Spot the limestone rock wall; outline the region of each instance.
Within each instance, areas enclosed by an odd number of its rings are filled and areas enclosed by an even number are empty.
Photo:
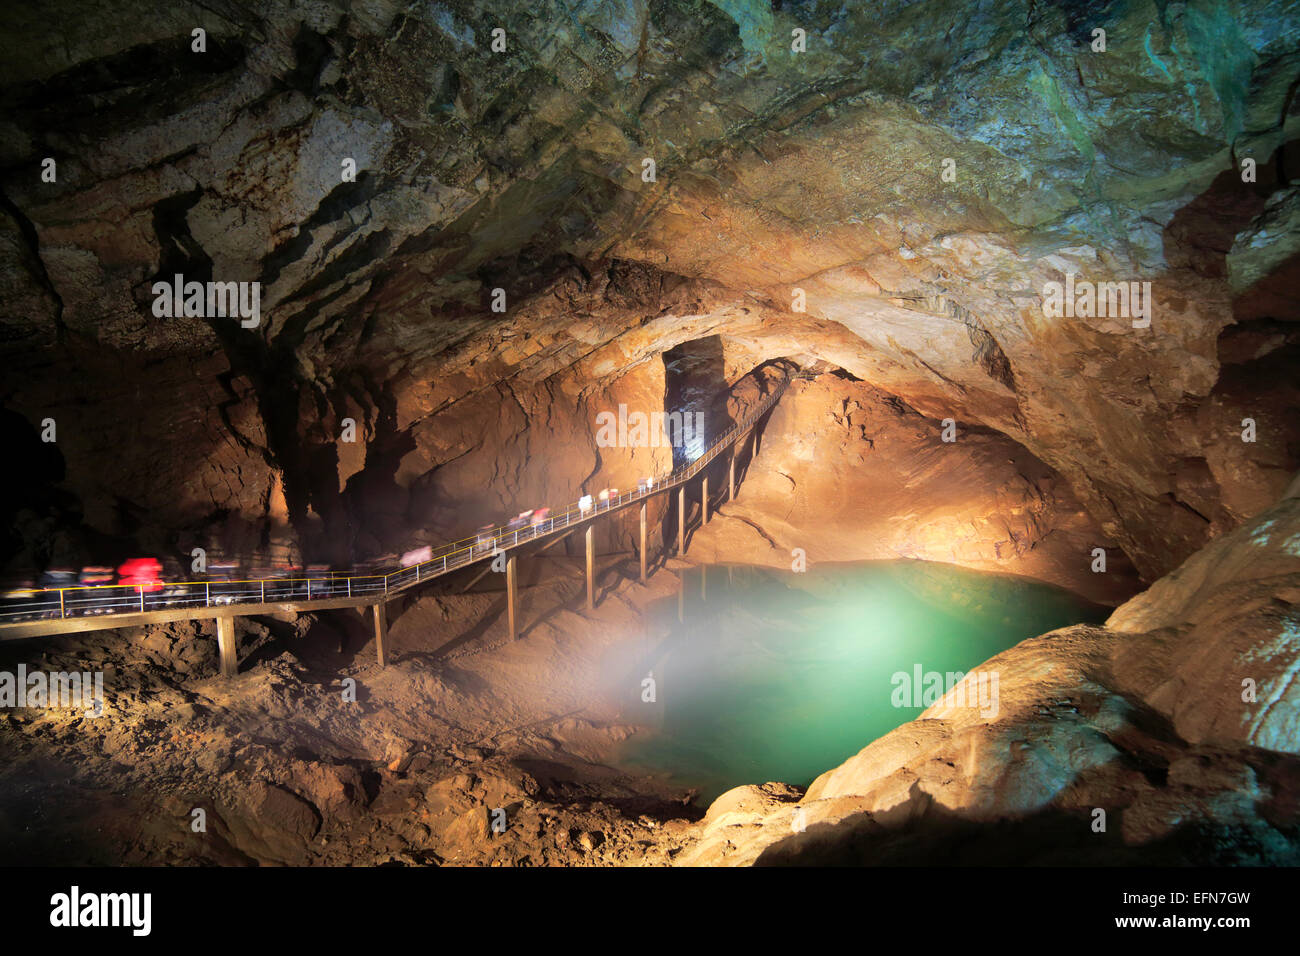
[[[1056,583],[1101,603],[1118,604],[1140,588],[1135,570],[1120,548],[1089,517],[1062,478],[1018,444],[992,429],[952,424],[952,442],[943,441],[945,426],[866,384],[828,373],[811,380],[797,380],[773,413],[754,467],[746,472],[738,500],[721,506],[715,519],[691,541],[693,560],[760,564],[789,570],[796,560],[807,564],[905,558],[950,563],[985,570],[1024,575]],[[1105,553],[1105,570],[1093,571],[1097,547]]]
[[[509,472],[511,455],[559,433],[537,404],[557,395],[555,416],[579,408],[573,395],[600,387],[688,339],[716,334],[734,354],[837,365],[925,414],[1002,431],[1062,476],[1086,511],[1150,581],[1266,505],[1298,463],[1294,386],[1275,370],[1295,366],[1293,200],[1283,146],[1296,138],[1297,4],[1265,2],[1100,5],[931,4],[627,2],[398,4],[393,1],[154,6],[65,1],[15,13],[0,43],[0,248],[5,408],[30,424],[61,419],[66,508],[30,507],[31,519],[140,542],[223,533],[260,547],[351,552],[378,511],[412,534],[443,529],[455,504],[470,526],[493,517],[448,460]],[[250,330],[224,318],[155,318],[152,283],[174,277],[261,283],[261,324]],[[1129,317],[1051,318],[1041,308],[1046,284],[1067,276],[1152,282],[1151,327],[1135,330]],[[524,508],[569,476],[518,483]],[[493,431],[513,446],[490,465],[475,442]],[[1246,323],[1273,324],[1253,350],[1229,339]],[[361,424],[365,447],[338,448],[342,418]],[[1255,445],[1238,440],[1243,417],[1260,424]],[[793,29],[806,31],[807,51],[790,50]],[[1093,50],[1095,28],[1107,29],[1107,50]]]

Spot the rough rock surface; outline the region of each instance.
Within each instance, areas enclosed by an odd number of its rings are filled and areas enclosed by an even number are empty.
[[[1022,447],[991,429],[954,428],[952,443],[943,441],[944,427],[864,383],[825,375],[795,382],[764,428],[761,450],[752,467],[742,450],[743,495],[718,507],[715,518],[690,541],[689,559],[700,562],[737,562],[789,569],[794,564],[910,558],[1033,577],[1055,583],[1102,603],[1117,604],[1138,590],[1137,576],[1121,550],[1091,520],[1061,478]],[[1096,547],[1106,551],[1106,571],[1093,573]]]
[[[816,778],[805,794],[779,784],[737,788],[714,801],[700,827],[700,838],[679,860],[687,864],[925,863],[929,862],[1290,864],[1300,863],[1300,816],[1295,797],[1300,774],[1300,636],[1300,482],[1295,493],[1246,525],[1206,546],[1172,574],[1116,610],[1103,627],[1073,626],[1023,642],[971,671],[999,676],[996,714],[976,706],[970,677],[920,716],[872,743],[848,761]]]
[[[1150,588],[1101,628],[1066,628],[1000,655],[1006,704],[995,721],[933,711],[822,778],[800,802],[807,828],[791,835],[794,793],[776,785],[720,800],[690,858],[697,862],[890,859],[968,839],[972,859],[1077,841],[1077,857],[1295,861],[1294,504],[1271,507],[1300,463],[1297,198],[1288,161],[1300,129],[1300,1],[1028,3],[715,0],[487,0],[158,4],[56,0],[9,10],[0,48],[0,432],[23,488],[2,506],[3,562],[18,567],[211,546],[235,555],[345,563],[470,531],[482,522],[634,478],[668,464],[666,450],[598,447],[593,417],[620,404],[662,411],[673,389],[704,402],[710,389],[670,382],[708,342],[714,415],[742,411],[778,369],[838,370],[863,382],[808,385],[775,415],[768,454],[792,477],[755,474],[754,509],[742,500],[697,540],[706,553],[807,550],[814,560],[905,553],[1040,576],[1116,601],[1135,586],[1116,547]],[[55,654],[115,661],[123,714],[89,739],[65,717],[5,714],[8,851],[21,858],[72,818],[81,838],[46,855],[76,861],[438,862],[669,861],[695,832],[631,781],[618,794],[635,813],[603,806],[590,779],[554,776],[543,735],[525,729],[521,749],[476,749],[494,713],[540,721],[507,673],[537,674],[536,660],[485,678],[462,663],[378,678],[395,736],[377,740],[330,709],[353,660],[298,665],[277,655],[287,623],[252,625],[253,682],[240,694],[215,687],[208,639],[182,629],[63,642]],[[261,282],[261,323],[153,314],[155,281]],[[1068,277],[1151,283],[1149,328],[1127,315],[1049,316],[1048,285]],[[442,646],[430,623],[445,611],[464,647],[490,638],[479,607],[416,606],[394,643]],[[927,496],[892,525],[857,513],[827,490],[841,485],[899,508],[905,495]],[[557,650],[575,619],[569,608],[533,640],[483,661]],[[523,805],[527,825],[494,843],[485,809]],[[1075,581],[1089,546],[1109,547],[1116,579]],[[204,800],[214,839],[195,850],[187,815]],[[428,727],[448,685],[457,688],[457,726]],[[935,441],[935,423],[953,418],[963,437],[953,449]],[[892,487],[853,463],[889,462]],[[459,749],[411,754],[423,734]],[[1104,836],[1088,826],[1094,809],[1111,811]],[[1245,678],[1257,681],[1257,702],[1240,703]],[[962,500],[966,488],[994,493],[996,502]]]
[[[417,500],[446,464],[474,451],[484,423],[500,427],[504,471],[514,445],[540,446],[565,414],[585,424],[587,399],[684,340],[716,334],[764,359],[826,360],[925,413],[1003,431],[1060,474],[1089,513],[1150,581],[1275,498],[1297,461],[1294,384],[1269,370],[1296,360],[1294,335],[1280,329],[1240,362],[1255,386],[1248,397],[1223,395],[1229,339],[1294,316],[1294,196],[1278,155],[1296,133],[1297,3],[1072,5],[799,3],[591,2],[520,7],[480,0],[432,5],[263,2],[252,5],[140,7],[63,2],[16,13],[3,39],[0,235],[7,423],[20,453],[38,456],[33,429],[48,416],[60,423],[57,470],[68,498],[25,509],[20,525],[79,529],[69,551],[100,534],[181,551],[193,536],[216,536],[225,548],[297,548],[334,561],[371,548],[365,535],[391,515],[431,535],[446,530]],[[262,283],[262,325],[250,331],[228,319],[154,318],[151,283],[175,276]],[[1134,330],[1126,317],[1048,319],[1040,307],[1046,284],[1066,275],[1153,282],[1152,327]],[[40,561],[37,532],[18,533],[9,552]],[[1236,443],[1243,407],[1260,424],[1257,444]],[[364,449],[339,447],[343,418],[359,423]],[[468,528],[489,515],[453,497]],[[791,29],[806,30],[807,52],[791,52]],[[1091,49],[1096,24],[1108,29],[1106,52]],[[493,289],[507,292],[506,313],[492,312]],[[56,181],[41,178],[43,158],[57,161]],[[1240,176],[1241,159],[1258,163],[1253,182]],[[497,26],[508,34],[503,53],[490,46]],[[384,531],[380,547],[401,547],[400,533]]]
[[[362,619],[347,611],[288,621],[236,619],[242,672],[234,683],[218,678],[214,627],[194,622],[46,640],[37,659],[22,645],[0,645],[0,669],[104,670],[104,715],[87,718],[81,709],[6,709],[0,716],[0,861],[8,864],[445,865],[664,865],[685,845],[690,825],[702,812],[660,782],[615,769],[608,756],[635,728],[620,721],[619,701],[639,686],[626,667],[639,652],[646,604],[671,600],[672,574],[659,574],[643,587],[625,556],[602,560],[601,599],[596,611],[585,611],[580,568],[562,559],[535,559],[522,584],[522,639],[509,641],[498,583],[488,582],[467,593],[423,598],[393,612],[389,667],[378,668]]]

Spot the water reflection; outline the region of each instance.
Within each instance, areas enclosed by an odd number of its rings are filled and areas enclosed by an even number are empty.
[[[624,719],[645,728],[626,743],[619,760],[630,768],[664,773],[684,788],[698,788],[703,803],[735,785],[776,780],[805,785],[892,728],[915,717],[932,701],[935,678],[944,685],[1021,640],[1067,624],[1100,622],[1110,612],[1060,589],[1032,581],[922,562],[902,561],[814,567],[802,575],[733,565],[687,571],[679,599],[655,610],[648,641],[634,665],[639,681],[625,682]]]

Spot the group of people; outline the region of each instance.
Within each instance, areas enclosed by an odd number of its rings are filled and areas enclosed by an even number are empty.
[[[510,535],[528,528],[534,535],[550,529],[551,509],[541,508],[522,512],[508,522],[503,529],[491,524],[480,527],[477,533],[471,550],[473,556],[492,551]],[[588,494],[582,496],[577,503],[580,518],[597,511],[606,510],[621,500],[621,491],[617,488],[604,488],[594,495]],[[654,488],[655,478],[643,477],[637,481],[637,495],[644,495]],[[407,565],[404,555],[403,566]],[[409,552],[412,556],[417,552]]]
[[[203,571],[184,574],[177,565],[169,572],[156,557],[138,557],[125,560],[116,569],[107,565],[85,565],[78,571],[65,567],[51,567],[34,578],[11,579],[0,591],[0,622],[113,613],[142,607],[157,608],[195,603],[230,604],[265,597],[285,600],[330,593],[335,572],[326,565],[316,564],[303,567],[287,564],[245,570],[236,562],[222,560],[207,563]],[[265,581],[277,582],[268,595]]]
[[[240,589],[256,585],[259,595],[265,594],[266,581],[284,581],[274,589],[277,600],[316,595],[329,593],[338,574],[325,564],[312,564],[304,568],[288,564],[245,570],[234,561],[209,562],[204,570],[183,576],[179,571],[166,572],[163,563],[154,557],[128,558],[115,569],[106,565],[85,565],[78,571],[68,567],[51,567],[34,579],[11,580],[0,592],[0,620],[23,619],[23,615],[41,617],[53,612],[66,616],[70,598],[75,613],[110,613],[135,598],[150,596],[153,606],[192,601],[196,588],[201,588],[206,603],[233,603],[250,599]],[[494,550],[512,534],[517,541],[522,531],[535,536],[551,530],[552,510],[544,507],[520,512],[503,527],[488,524],[479,529],[471,549],[471,559]],[[607,509],[621,501],[619,488],[604,488],[595,495],[583,495],[577,503],[580,516]],[[427,545],[404,552],[398,560],[401,568],[410,568],[433,560],[433,548]],[[637,480],[637,496],[650,492],[656,480],[647,477]]]

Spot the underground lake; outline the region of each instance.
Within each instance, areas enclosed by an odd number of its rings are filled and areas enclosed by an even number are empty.
[[[622,746],[617,759],[626,769],[653,773],[684,789],[695,790],[702,806],[734,786],[780,781],[803,786],[897,726],[913,719],[972,668],[981,674],[968,702],[985,710],[996,705],[996,675],[979,670],[980,663],[1027,638],[1075,623],[1100,623],[1111,611],[1057,587],[1025,578],[973,571],[943,564],[906,560],[817,566],[800,573],[741,566],[716,565],[684,571],[680,600],[657,608],[635,692],[624,701],[623,718],[641,729]]]

